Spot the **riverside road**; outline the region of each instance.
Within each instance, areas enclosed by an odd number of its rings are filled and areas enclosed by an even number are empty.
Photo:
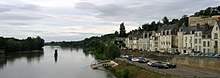
[[[181,65],[177,65],[177,67],[176,68],[164,69],[159,69],[155,67],[148,66],[146,63],[142,63],[134,62],[128,60],[124,58],[118,58],[115,60],[123,61],[133,65],[135,65],[142,68],[153,71],[157,73],[159,73],[165,75],[175,76],[179,77],[188,78],[220,78],[220,73],[219,71],[215,71],[206,69],[203,69],[191,67]]]

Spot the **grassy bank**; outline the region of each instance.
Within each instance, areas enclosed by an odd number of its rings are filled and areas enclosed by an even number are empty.
[[[106,69],[110,71],[118,78],[171,78],[173,77],[166,76],[153,72],[149,70],[144,69],[133,65],[131,65],[127,63],[119,61],[116,61],[119,65],[115,67],[109,67]]]

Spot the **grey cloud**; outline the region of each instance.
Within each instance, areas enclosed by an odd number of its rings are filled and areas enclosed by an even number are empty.
[[[26,29],[21,29],[17,31],[27,32],[38,33],[42,33],[46,31],[36,30],[28,29],[30,30]]]
[[[74,34],[87,35],[102,35],[102,33],[98,33],[86,32],[77,32],[73,31],[71,32],[61,32],[59,33],[63,33],[67,34],[65,33]]]
[[[160,20],[165,16],[172,18],[179,18],[184,14],[190,15],[191,14],[202,9],[208,8],[206,7],[208,6],[212,6],[220,4],[220,1],[215,0],[217,1],[204,0],[200,1],[188,0],[162,0],[156,0],[152,1],[144,0],[135,0],[135,2],[130,0],[122,0],[117,3],[117,2],[114,4],[101,5],[97,5],[94,3],[88,3],[82,2],[84,3],[78,3],[78,5],[76,5],[76,8],[87,11],[90,13],[94,13],[95,16],[104,20],[115,21],[131,21],[135,22],[150,20]]]
[[[19,21],[24,20],[36,20],[51,17],[43,14],[29,13],[12,13],[8,12],[10,13],[0,13],[0,20],[21,20]]]
[[[6,22],[5,24],[13,26],[19,26],[30,25],[29,23],[23,22]]]
[[[4,4],[0,4],[0,12],[5,12],[15,10],[29,10],[33,11],[36,10],[36,11],[40,10],[38,6],[30,4],[22,4],[10,5]]]

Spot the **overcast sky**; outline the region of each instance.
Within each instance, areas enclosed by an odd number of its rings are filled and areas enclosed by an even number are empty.
[[[28,36],[33,37],[39,36],[43,38],[47,41],[64,41],[62,40],[70,41],[81,40],[88,37],[101,35],[102,34],[113,33],[119,30],[119,25],[121,22],[125,22],[127,32],[140,26],[145,23],[149,23],[152,21],[157,21],[161,20],[165,16],[169,17],[167,19],[180,18],[183,14],[190,15],[202,9],[206,9],[208,7],[220,6],[220,0],[0,0],[0,36],[9,37],[13,37],[21,39],[23,38],[27,38]]]

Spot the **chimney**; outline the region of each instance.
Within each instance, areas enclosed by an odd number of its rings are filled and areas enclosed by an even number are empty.
[[[199,31],[200,29],[200,24],[198,22],[197,24],[196,28],[197,26],[196,30]]]

